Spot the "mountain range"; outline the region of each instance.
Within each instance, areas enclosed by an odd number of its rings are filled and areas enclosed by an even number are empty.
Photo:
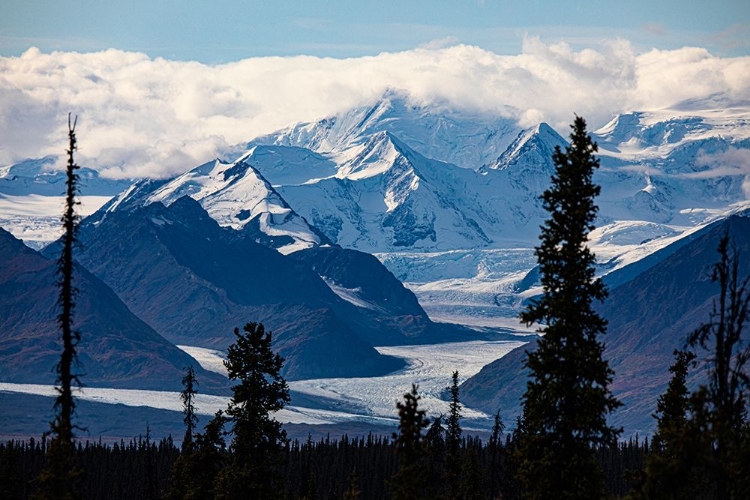
[[[176,177],[150,184],[143,203],[172,202],[186,194],[196,199],[220,225],[243,230],[284,253],[328,243],[370,252],[431,252],[463,249],[528,247],[536,242],[539,225],[545,215],[538,196],[548,186],[553,167],[550,155],[556,146],[565,147],[566,140],[545,123],[521,130],[512,119],[493,114],[453,109],[444,103],[418,104],[399,92],[389,91],[377,102],[313,122],[297,124],[227,150],[227,158],[206,163]],[[683,102],[661,111],[623,113],[592,134],[600,146],[601,167],[594,178],[601,186],[599,226],[625,221],[640,221],[678,231],[706,222],[747,199],[746,168],[739,159],[750,146],[750,103],[721,101],[716,95],[706,99]],[[0,194],[48,194],[54,185],[48,158],[0,168]],[[94,186],[83,190],[85,195],[120,192],[124,182],[101,179],[93,172]],[[132,188],[119,197],[132,197]]]
[[[286,357],[285,374],[290,380],[325,377],[378,376],[403,367],[403,360],[381,354],[372,346],[419,344],[487,338],[511,338],[496,328],[477,327],[485,317],[512,324],[524,301],[538,292],[532,252],[545,214],[540,198],[554,171],[552,152],[568,142],[546,122],[524,129],[509,117],[454,108],[445,103],[417,104],[408,96],[391,90],[376,102],[313,122],[296,124],[228,149],[225,155],[168,179],[141,179],[125,184],[90,174],[83,195],[100,196],[118,194],[82,222],[79,262],[147,328],[168,343],[223,350],[232,340],[232,329],[249,321],[261,321],[275,333],[275,347]],[[726,102],[715,96],[656,111],[623,113],[593,133],[601,163],[594,180],[602,186],[599,217],[590,243],[599,258],[598,270],[613,290],[601,312],[609,319],[608,354],[628,382],[616,381],[616,389],[636,412],[621,419],[635,429],[648,429],[649,401],[662,390],[675,338],[699,319],[711,292],[675,303],[672,331],[648,316],[647,305],[669,301],[666,284],[676,280],[670,294],[696,285],[679,281],[676,276],[696,276],[714,260],[709,249],[720,224],[741,227],[745,218],[727,218],[747,207],[750,182],[744,161],[750,151],[750,102]],[[494,413],[500,405],[512,414],[523,389],[519,350],[490,365],[462,386],[469,405]],[[56,160],[47,158],[0,168],[0,197],[54,196],[57,182],[48,167]],[[474,328],[431,321],[431,314],[453,322],[477,318]],[[31,218],[16,218],[10,230],[33,222]],[[692,263],[683,256],[692,250],[701,256]],[[45,256],[55,258],[55,244],[44,249]]]
[[[403,366],[400,360],[381,355],[371,346],[444,341],[478,337],[478,333],[459,326],[433,323],[410,292],[375,258],[361,252],[328,245],[298,251],[288,256],[257,242],[253,234],[219,225],[196,200],[184,195],[167,207],[161,203],[120,205],[113,211],[106,207],[84,221],[78,233],[83,246],[77,260],[113,289],[132,311],[167,339],[176,344],[224,350],[233,342],[232,329],[249,321],[260,322],[275,333],[275,348],[285,357],[284,374],[288,379],[379,375]],[[58,248],[53,245],[44,250],[53,257]]]

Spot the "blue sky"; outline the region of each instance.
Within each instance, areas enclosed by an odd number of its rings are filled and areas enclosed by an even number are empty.
[[[651,48],[672,49],[688,46],[706,47],[714,54],[725,57],[750,54],[750,0],[630,0],[626,1],[470,0],[384,0],[368,2],[359,0],[299,1],[276,0],[256,1],[157,0],[117,2],[86,0],[2,0],[0,7],[0,56],[16,56],[33,45],[45,52],[55,50],[88,52],[114,48],[178,60],[194,60],[206,63],[220,63],[258,56],[283,56],[304,54],[325,57],[353,57],[405,50],[430,43],[463,43],[476,45],[499,54],[519,54],[524,36],[538,36],[548,44],[563,40],[575,48],[595,45],[601,39],[619,37],[629,40],[636,49],[644,51]]]

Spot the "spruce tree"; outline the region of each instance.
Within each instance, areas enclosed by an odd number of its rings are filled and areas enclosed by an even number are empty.
[[[197,392],[195,386],[198,385],[192,365],[187,369],[182,381],[183,389],[180,394],[183,405],[183,419],[186,429],[182,444],[182,452],[175,462],[172,467],[169,484],[169,490],[164,499],[172,500],[192,498],[192,493],[198,489],[198,480],[199,474],[197,474],[198,460],[197,456],[200,449],[196,448],[194,437],[194,431],[198,421],[195,411],[194,399]]]
[[[445,496],[449,499],[455,499],[459,497],[459,491],[461,476],[462,465],[461,460],[461,448],[462,430],[460,425],[461,411],[461,406],[459,398],[458,371],[452,372],[452,383],[450,389],[451,400],[449,406],[449,412],[446,424],[446,444],[445,471],[444,483],[445,485]]]
[[[745,326],[750,308],[750,277],[739,278],[739,253],[735,247],[730,248],[730,240],[728,232],[721,238],[718,248],[720,259],[713,269],[712,280],[720,285],[719,296],[714,305],[709,321],[689,335],[687,343],[690,348],[701,348],[706,355],[703,361],[708,369],[708,383],[703,385],[691,396],[690,405],[692,416],[690,423],[692,445],[698,445],[703,438],[710,441],[709,451],[703,457],[708,482],[714,490],[714,494],[718,499],[745,498],[750,492],[750,480],[742,457],[749,456],[747,433],[748,428],[747,411],[750,377],[747,372],[747,365],[750,358],[750,345],[744,337]]]
[[[489,485],[491,498],[496,498],[501,494],[503,487],[503,480],[507,472],[504,470],[503,455],[502,436],[505,427],[501,417],[499,409],[495,416],[491,434],[488,442],[489,466]]]
[[[696,356],[693,352],[674,350],[675,361],[669,370],[672,376],[665,392],[657,401],[657,410],[654,416],[657,420],[657,430],[653,437],[651,452],[647,460],[642,480],[637,490],[630,496],[634,499],[677,499],[688,498],[696,494],[700,480],[693,471],[695,450],[688,439],[688,417],[690,393],[686,384],[686,380],[690,365]]]
[[[204,432],[196,435],[195,442],[195,453],[191,455],[191,459],[186,469],[188,480],[186,499],[197,500],[214,497],[214,487],[218,476],[225,466],[227,461],[227,453],[224,427],[227,419],[220,409],[204,428]]]
[[[52,437],[47,450],[47,463],[39,478],[41,497],[52,499],[72,499],[77,497],[77,483],[82,472],[76,467],[74,455],[75,450],[72,418],[76,407],[72,391],[74,385],[80,385],[80,379],[74,368],[78,365],[77,346],[80,340],[80,333],[73,328],[73,316],[77,291],[73,283],[73,250],[79,241],[77,237],[79,218],[75,210],[78,191],[77,183],[78,177],[76,172],[80,167],[75,163],[74,154],[77,149],[76,127],[77,117],[71,125],[71,117],[69,113],[68,118],[68,140],[66,175],[66,194],[64,212],[61,220],[63,227],[62,250],[57,263],[58,284],[59,290],[58,305],[61,311],[58,317],[63,348],[60,360],[56,367],[57,377],[57,397],[54,405],[57,413],[50,425]]]
[[[402,402],[397,402],[397,407],[399,414],[399,432],[394,436],[398,461],[398,470],[390,481],[391,499],[396,500],[414,500],[427,499],[425,452],[422,436],[422,430],[428,426],[429,422],[425,416],[425,410],[419,409],[418,403],[421,398],[418,393],[417,384],[413,384],[410,392],[404,394]]]
[[[183,420],[186,429],[182,445],[182,449],[183,453],[192,451],[193,445],[193,435],[198,419],[195,413],[196,409],[194,403],[195,395],[198,393],[196,387],[198,384],[193,366],[189,365],[185,375],[182,380],[183,389],[179,395],[183,403]]]
[[[598,148],[587,133],[584,119],[577,116],[572,126],[571,143],[564,152],[557,146],[552,158],[556,168],[550,187],[542,195],[543,205],[550,215],[542,227],[540,246],[536,250],[543,290],[541,298],[533,301],[521,315],[521,321],[528,325],[539,324],[542,335],[535,351],[527,353],[525,364],[531,374],[523,400],[525,433],[521,441],[519,473],[528,499],[576,499],[601,498],[605,495],[602,474],[592,447],[613,444],[619,432],[607,424],[606,416],[620,405],[608,388],[614,374],[603,357],[603,345],[597,338],[606,331],[606,321],[593,310],[592,303],[606,298],[606,290],[601,280],[595,278],[595,257],[586,245],[588,235],[593,228],[598,208],[593,201],[601,189],[591,181],[599,162],[593,154]]]
[[[262,500],[279,498],[283,491],[280,467],[283,460],[284,445],[288,441],[280,423],[273,418],[272,413],[280,410],[290,401],[288,385],[280,373],[284,359],[272,351],[272,334],[265,331],[262,324],[247,323],[241,331],[235,327],[234,333],[237,341],[229,347],[225,363],[229,379],[239,382],[232,387],[232,396],[226,413],[233,426],[233,438],[230,448],[232,463],[224,469],[217,480],[217,498],[257,498]]]
[[[674,350],[675,362],[670,366],[669,370],[672,375],[665,393],[657,399],[657,410],[653,417],[657,419],[657,430],[652,439],[652,452],[667,456],[672,455],[677,451],[672,447],[684,430],[688,416],[689,391],[686,384],[687,376],[690,365],[696,357],[694,352]]]
[[[444,416],[441,414],[434,418],[427,431],[425,437],[425,442],[427,457],[427,486],[429,498],[439,498],[442,494],[444,479],[445,447],[444,429],[442,423]]]

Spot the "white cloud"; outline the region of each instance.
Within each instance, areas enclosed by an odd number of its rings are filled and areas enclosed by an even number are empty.
[[[733,147],[729,146],[726,150],[715,153],[708,153],[704,151],[699,152],[695,162],[699,166],[735,168],[745,173],[750,174],[750,151],[747,149]]]
[[[474,46],[433,44],[408,51],[359,58],[337,59],[305,56],[253,58],[220,65],[152,59],[143,54],[112,50],[85,54],[66,52],[43,54],[32,48],[20,57],[0,57],[0,165],[23,158],[63,152],[67,112],[79,114],[80,163],[116,176],[163,176],[176,173],[216,156],[223,148],[275,130],[290,123],[317,119],[378,98],[388,87],[408,91],[417,102],[446,101],[456,106],[506,114],[510,108],[523,126],[544,120],[565,133],[574,113],[587,117],[592,130],[621,111],[662,109],[683,100],[724,93],[747,100],[750,87],[750,57],[720,59],[697,47],[637,54],[626,40],[604,40],[596,47],[575,52],[565,43],[545,44],[538,38],[526,37],[521,55],[499,55]]]
[[[742,187],[746,195],[750,197],[750,151],[740,148],[730,147],[724,151],[713,153],[700,152],[695,160],[698,167],[709,167],[703,170],[682,175],[684,177],[698,179],[707,179],[728,176],[744,176]]]

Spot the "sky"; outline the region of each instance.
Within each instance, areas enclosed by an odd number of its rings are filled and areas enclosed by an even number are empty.
[[[68,111],[79,115],[80,158],[87,165],[117,177],[174,175],[220,155],[228,147],[296,122],[314,120],[373,102],[390,89],[403,91],[417,104],[444,102],[454,107],[512,117],[523,127],[545,121],[564,134],[575,112],[586,117],[593,128],[603,125],[619,112],[663,109],[685,100],[721,95],[738,102],[750,102],[750,3],[746,1],[544,1],[540,0],[494,1],[357,1],[140,1],[131,2],[2,0],[0,4],[0,166],[63,151]]]
[[[259,56],[311,55],[325,57],[351,57],[406,50],[438,40],[450,40],[481,47],[499,54],[516,54],[521,50],[524,36],[539,36],[549,43],[564,40],[576,46],[588,45],[603,38],[626,37],[639,50],[650,48],[674,49],[684,46],[701,46],[720,56],[747,55],[750,50],[750,3],[746,0],[630,0],[624,1],[602,0],[383,0],[375,1],[353,0],[239,0],[221,1],[193,0],[130,0],[126,2],[103,2],[99,0],[3,0],[0,9],[0,54],[19,55],[32,45],[46,52],[54,50],[86,52],[114,48],[178,60],[193,60],[205,63],[221,63]]]

